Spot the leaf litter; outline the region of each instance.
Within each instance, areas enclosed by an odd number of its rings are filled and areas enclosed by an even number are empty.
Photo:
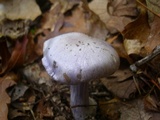
[[[60,1],[56,0],[38,1],[31,0],[26,5],[26,2],[22,0],[20,6],[25,6],[24,8],[29,4],[33,7],[31,12],[20,9],[15,5],[17,1],[12,1],[13,5],[10,2],[4,1],[0,4],[0,9],[2,9],[2,13],[0,15],[1,25],[0,37],[0,75],[1,101],[0,108],[2,108],[0,113],[1,119],[6,120],[32,119],[35,120],[48,120],[52,119],[59,120],[71,120],[73,119],[69,103],[70,103],[69,98],[70,95],[69,86],[53,82],[42,66],[41,61],[43,44],[47,39],[64,33],[76,31],[81,32],[100,39],[105,40],[111,44],[117,51],[121,59],[121,66],[113,75],[107,78],[103,78],[94,83],[94,81],[90,82],[90,96],[98,102],[96,115],[91,120],[103,120],[107,119],[112,120],[158,120],[160,115],[160,100],[159,96],[160,92],[159,71],[159,55],[157,55],[151,59],[150,55],[154,54],[154,51],[159,44],[159,15],[158,17],[160,4],[156,0],[152,1],[148,0],[125,0],[101,1],[93,0],[88,2],[85,0],[74,0]],[[135,71],[129,68],[147,57],[148,60],[137,66]],[[12,6],[14,10],[7,12],[3,9]],[[6,26],[7,22],[11,25]],[[18,11],[21,14],[17,14]],[[152,13],[148,11],[153,11]]]

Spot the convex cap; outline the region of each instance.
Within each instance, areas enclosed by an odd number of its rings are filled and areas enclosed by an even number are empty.
[[[80,82],[87,82],[90,80],[99,78],[107,76],[111,74],[117,70],[119,66],[119,58],[117,52],[105,41],[90,37],[84,34],[75,32],[70,32],[72,33],[67,33],[50,39],[44,42],[43,54],[42,63],[48,73],[53,79],[62,83],[75,84],[79,83]]]

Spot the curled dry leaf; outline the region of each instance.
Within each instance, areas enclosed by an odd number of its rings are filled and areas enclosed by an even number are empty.
[[[149,23],[148,20],[149,22],[147,15],[147,10],[141,6],[139,6],[140,12],[140,14],[137,19],[126,26],[124,31],[122,31],[122,33],[125,39],[126,39],[124,43],[128,42],[126,43],[128,44],[124,44],[125,48],[127,48],[126,50],[128,54],[135,54],[143,57],[151,53],[157,45],[160,45],[159,34],[159,26],[160,18],[155,16],[154,19],[152,18],[153,19],[152,22]],[[145,2],[142,0],[142,1],[145,6]],[[136,50],[133,50],[133,48],[136,48]],[[136,45],[135,43],[136,41]]]
[[[59,30],[62,26],[64,21],[64,14],[67,10],[71,9],[74,5],[80,3],[78,2],[70,1],[58,0],[60,1],[54,0],[50,0],[50,1],[52,4],[50,10],[49,10],[42,14],[42,18],[40,22],[40,27],[39,27],[34,30],[33,28],[34,33],[30,32],[29,35],[29,41],[27,46],[27,50],[26,55],[27,53],[26,62],[28,63],[32,62],[37,59],[37,58],[43,54],[42,47],[43,49],[43,44],[46,40],[59,34]]]
[[[110,15],[110,16],[109,20],[105,22],[108,29],[109,29],[110,33],[116,33],[118,31],[123,31],[125,26],[132,21],[133,21],[133,17],[136,17],[138,12],[137,11],[136,1],[134,0],[112,0],[114,1],[110,1],[107,6],[108,10],[108,12]]]
[[[50,0],[52,4],[52,5],[49,11],[48,11],[42,15],[43,18],[41,23],[42,29],[50,29],[51,31],[55,30],[55,26],[58,21],[61,20],[58,18],[61,18],[62,20],[60,21],[63,21],[63,18],[60,17],[66,12],[66,11],[70,9],[76,4],[78,4],[78,2],[73,2],[61,0],[56,1],[58,0]]]
[[[3,120],[8,120],[8,116],[7,118],[8,114],[8,105],[11,101],[11,100],[6,91],[6,89],[10,87],[16,83],[14,82],[18,80],[17,79],[14,74],[9,74],[5,75],[6,76],[0,78],[0,119]]]
[[[128,48],[125,50],[128,50],[127,53],[132,54],[130,53],[135,54],[142,56],[145,56],[147,54],[145,50],[144,51],[144,47],[145,45],[150,32],[150,27],[148,23],[147,14],[146,8],[145,10],[141,5],[140,8],[140,13],[137,19],[134,21],[128,24],[122,32],[122,34],[126,40],[124,40],[128,43],[123,45],[126,47],[124,48]],[[136,45],[132,43],[136,43],[138,45],[134,46]],[[135,46],[136,48],[138,50],[135,50]],[[132,42],[130,41],[131,39],[132,41]],[[130,45],[130,49],[129,47]],[[134,51],[133,49],[134,47]]]
[[[79,32],[87,34],[96,38],[98,38],[104,40],[105,40],[107,36],[108,38],[108,32],[106,28],[104,23],[100,20],[99,16],[97,15],[88,8],[89,7],[83,4],[81,4],[74,9],[70,11],[71,13],[71,15],[67,16],[65,16],[63,25],[61,29],[60,30],[61,35],[62,33],[73,32]]]

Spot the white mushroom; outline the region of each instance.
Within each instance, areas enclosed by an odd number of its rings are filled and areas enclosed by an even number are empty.
[[[53,79],[62,83],[65,83],[70,85],[70,90],[71,98],[70,102],[71,106],[78,106],[72,108],[73,115],[76,120],[84,120],[91,112],[87,106],[89,106],[88,82],[91,80],[107,76],[113,73],[118,69],[119,65],[119,59],[118,55],[114,49],[106,42],[98,39],[93,38],[81,33],[73,32],[72,33],[68,33],[52,38],[48,40],[44,43],[43,54],[42,62],[45,68],[48,73]]]

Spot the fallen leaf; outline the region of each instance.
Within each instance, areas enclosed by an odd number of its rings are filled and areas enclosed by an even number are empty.
[[[21,111],[20,111],[17,109],[11,109],[10,107],[10,111],[8,116],[10,116],[8,118],[12,120],[13,119],[20,116],[26,116],[26,114]]]
[[[160,7],[160,1],[158,0],[146,0],[147,7],[155,13],[159,14],[160,9],[159,5]],[[153,22],[155,15],[152,13],[148,11],[149,21],[149,22]]]
[[[13,89],[14,92],[13,93],[11,97],[12,97],[12,102],[18,99],[23,96],[29,87],[22,84],[20,84],[18,83]]]
[[[133,61],[129,55],[127,53],[123,44],[123,37],[122,39],[121,35],[117,35],[116,37],[113,37],[106,40],[108,42],[114,47],[117,52],[119,56],[120,57],[126,59],[131,65],[133,62]]]
[[[145,50],[144,51],[144,47],[145,45],[150,32],[150,27],[148,22],[147,13],[146,9],[141,6],[139,6],[140,10],[140,13],[137,19],[134,21],[128,24],[122,32],[122,34],[124,37],[124,39],[134,40],[135,43],[135,40],[139,42],[136,43],[139,44],[139,48],[138,48],[140,51],[139,50],[137,55],[144,56],[148,55],[147,54]],[[129,49],[126,49],[129,50],[133,48],[128,48],[128,46],[132,47],[133,43],[131,42],[130,42],[126,45],[127,44],[123,44],[127,46],[124,47]],[[135,50],[134,53],[136,53]],[[130,51],[126,51],[128,52]],[[129,45],[130,44],[132,45]]]
[[[158,99],[155,98],[155,96],[149,95],[145,97],[143,101],[144,101],[144,106],[147,111],[151,111],[160,112],[160,104],[158,100]]]
[[[8,116],[7,118],[8,114],[8,104],[10,104],[11,100],[6,91],[6,89],[14,85],[16,80],[15,79],[17,78],[13,77],[16,75],[12,74],[7,74],[9,75],[5,75],[5,76],[0,78],[0,119],[3,120],[8,120]]]
[[[150,23],[151,28],[150,31],[150,35],[149,33],[148,38],[145,45],[145,49],[147,54],[150,54],[156,46],[160,45],[160,39],[159,35],[160,29],[159,31],[160,23],[159,25],[160,21],[160,18],[156,16],[155,16],[153,21],[154,22]]]
[[[160,117],[160,113],[154,112],[150,112],[148,113],[153,115],[152,116],[149,120],[159,120]]]
[[[121,114],[120,119],[118,120],[150,120],[152,117],[152,115],[144,110],[144,106],[143,101],[142,99],[137,99],[130,101],[126,102],[126,104],[121,104],[120,108],[119,109],[119,110]]]
[[[52,86],[52,84],[53,84],[51,79],[50,77],[44,69],[42,69],[38,63],[34,63],[34,64],[29,65],[23,68],[22,72],[25,77],[26,77],[28,81],[32,83],[36,83],[38,85],[43,85],[41,84],[46,85],[49,86],[47,87]]]
[[[59,31],[60,31],[60,34],[70,32],[79,32],[87,34],[93,37],[98,38],[104,40],[105,40],[107,36],[108,38],[108,32],[105,25],[96,14],[91,11],[88,7],[82,4],[81,4],[72,10],[71,11],[71,15],[67,16],[65,16],[63,25]]]
[[[110,16],[109,20],[105,22],[106,25],[108,30],[113,34],[119,32],[123,31],[125,26],[129,23],[134,20],[133,17],[136,17],[138,13],[137,10],[137,8],[135,0],[112,0],[114,1],[110,1],[107,6],[108,14],[109,12]]]
[[[22,39],[22,41],[18,41],[17,39],[16,44],[11,54],[10,58],[8,58],[9,55],[7,55],[6,54],[10,54],[5,52],[5,54],[6,55],[1,55],[3,54],[3,52],[0,54],[2,58],[2,64],[3,62],[2,66],[2,70],[0,71],[0,75],[1,75],[11,70],[13,67],[18,66],[23,64],[24,60],[26,47],[28,40],[28,39],[25,35]],[[7,51],[8,49],[9,48],[4,49]],[[7,56],[7,58],[5,58],[6,56]],[[5,60],[7,61],[4,61]]]
[[[99,105],[99,108],[102,115],[101,117],[103,117],[100,119],[115,120],[119,120],[120,116],[119,107],[121,103],[121,101],[115,98],[112,99],[108,101],[104,100],[100,100],[98,101]]]
[[[114,98],[108,101],[100,100],[99,103],[100,107],[100,111],[102,112],[105,117],[105,119],[114,120],[159,120],[160,113],[151,112],[151,111],[149,112],[144,109],[144,103],[142,98],[139,98],[128,101],[122,101],[116,98]]]
[[[18,40],[16,39],[23,36],[27,33],[28,33],[30,21],[28,20],[16,20],[12,21],[7,19],[7,20],[2,21],[4,22],[0,22],[0,37],[7,37],[11,38],[12,41]]]
[[[2,0],[1,5],[3,5],[4,9],[4,13],[3,13],[5,17],[5,19],[14,20],[22,19],[33,20],[41,14],[40,8],[39,7],[36,3],[35,0],[12,0],[8,1],[3,1]]]
[[[88,4],[90,9],[99,16],[101,20],[102,20],[105,24],[106,20],[107,22],[110,17],[109,13],[107,11],[107,5],[109,1],[110,0],[100,0],[102,1],[98,0],[92,0],[92,1],[88,3],[90,4]]]
[[[66,11],[70,9],[75,5],[79,3],[80,2],[73,2],[61,0],[57,1],[58,0],[50,0],[52,4],[52,5],[49,11],[45,12],[42,16],[41,27],[43,29],[50,29],[52,32],[55,28],[55,26],[57,22]]]
[[[137,92],[137,89],[133,80],[131,70],[130,72],[129,68],[124,68],[126,69],[121,69],[117,70],[114,74],[107,78],[102,78],[101,80],[105,87],[110,91],[116,96],[123,99],[130,99],[135,97],[135,93]]]
[[[131,40],[129,39],[125,39],[124,42],[124,46],[126,51],[128,55],[134,54],[139,55],[141,51],[141,49],[145,46],[141,44],[140,41],[135,39],[136,40],[132,39]]]
[[[39,119],[43,119],[44,117],[48,117],[52,118],[54,115],[51,105],[50,105],[48,101],[48,103],[44,103],[46,102],[42,99],[38,104],[36,111],[36,115],[39,116]]]
[[[10,53],[8,49],[6,41],[1,39],[2,41],[0,43],[0,52],[1,62],[1,66],[0,73],[4,73],[1,71],[4,71],[4,68],[6,68],[8,64],[9,63],[7,63],[10,57]]]

